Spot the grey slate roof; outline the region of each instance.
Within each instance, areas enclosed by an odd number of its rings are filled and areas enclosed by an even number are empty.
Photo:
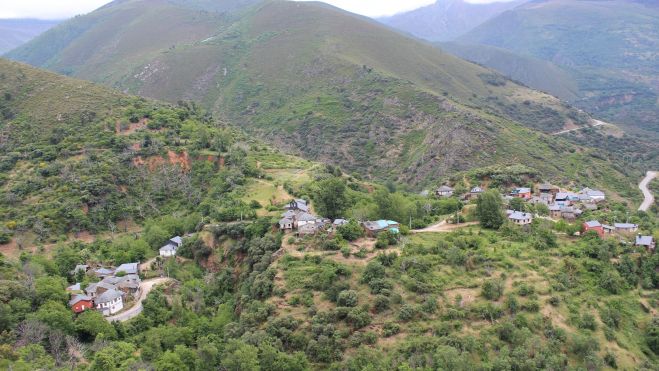
[[[523,220],[532,219],[532,214],[528,213],[518,212],[520,211],[515,211],[509,214],[509,219],[516,220]]]
[[[638,228],[638,225],[631,223],[614,223],[615,228],[618,229],[631,229]]]
[[[133,263],[128,263],[122,264],[118,267],[116,268],[115,272],[124,272],[127,274],[137,274],[139,270],[139,263],[135,262]]]
[[[589,221],[585,222],[585,225],[590,228],[600,227],[602,226],[600,222],[599,221],[591,220],[593,221]]]
[[[641,246],[652,246],[653,242],[653,236],[636,236],[636,245]]]
[[[80,294],[76,294],[78,295],[73,296],[69,302],[69,306],[73,306],[75,304],[80,301],[92,301],[92,298],[86,295]]]
[[[110,302],[116,299],[117,298],[122,296],[121,292],[114,289],[110,289],[102,294],[96,298],[95,302],[98,303],[103,303]]]
[[[66,288],[66,290],[73,291],[79,291],[81,290],[81,286],[80,283],[76,283]]]
[[[179,236],[175,236],[169,240],[178,246],[182,245],[183,241],[182,237]]]

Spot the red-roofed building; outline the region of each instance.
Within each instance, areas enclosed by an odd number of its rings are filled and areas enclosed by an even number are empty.
[[[594,221],[588,221],[583,223],[582,225],[582,229],[583,233],[585,233],[589,231],[596,231],[601,238],[604,234],[604,229],[601,223],[593,220]]]

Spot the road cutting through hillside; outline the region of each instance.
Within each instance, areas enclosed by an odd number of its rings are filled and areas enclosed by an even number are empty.
[[[642,192],[644,196],[644,201],[640,206],[638,210],[641,211],[646,211],[653,205],[654,201],[654,196],[648,187],[651,181],[658,176],[659,176],[659,172],[655,171],[648,171],[645,176],[643,180],[639,184],[639,188]]]
[[[116,321],[123,322],[133,318],[140,314],[143,309],[142,301],[143,302],[151,291],[156,285],[162,284],[174,280],[166,277],[161,278],[156,278],[148,280],[142,281],[141,286],[141,293],[139,298],[135,304],[130,308],[113,316],[106,317],[106,321],[112,322]]]

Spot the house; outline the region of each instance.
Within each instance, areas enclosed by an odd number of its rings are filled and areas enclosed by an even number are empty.
[[[66,288],[66,291],[69,292],[77,292],[81,291],[81,287],[80,283],[76,283],[76,284],[71,285]]]
[[[304,212],[308,212],[309,211],[309,207],[307,201],[302,199],[293,199],[285,208],[285,209],[295,211],[295,210],[299,210]]]
[[[106,281],[100,281],[102,282],[93,283],[87,286],[85,290],[86,294],[91,297],[94,298],[101,295],[106,291],[115,289],[116,287],[115,285]]]
[[[582,229],[583,233],[585,233],[589,231],[596,231],[599,236],[603,236],[604,232],[602,224],[601,225],[599,221],[591,220],[593,221],[588,221],[583,223],[582,225]]]
[[[80,313],[88,309],[94,308],[93,299],[86,295],[78,294],[73,296],[73,298],[69,301],[69,305],[74,313]]]
[[[337,227],[348,224],[349,223],[348,220],[342,219],[335,219],[332,224],[334,226],[332,227]]]
[[[588,188],[583,188],[579,193],[579,195],[585,196],[584,200],[588,199],[593,201],[596,202],[604,201],[606,198],[605,194],[601,191]]]
[[[549,206],[549,210],[551,218],[553,218],[557,219],[561,217],[561,206],[557,204],[552,204],[550,205]]]
[[[373,237],[383,231],[388,230],[394,233],[399,233],[400,224],[397,222],[389,220],[380,220],[376,221],[367,221],[362,224],[368,237]]]
[[[94,274],[99,278],[105,278],[105,277],[113,275],[115,272],[113,269],[105,268],[102,267],[94,270]]]
[[[630,223],[614,223],[615,230],[616,232],[625,233],[632,233],[637,231],[638,229],[638,225]]]
[[[166,244],[159,249],[159,252],[160,256],[165,257],[171,257],[176,255],[178,248],[182,246],[183,242],[183,241],[182,237],[178,236],[174,236],[176,237],[171,238]]]
[[[468,199],[477,198],[480,194],[484,193],[484,189],[479,186],[472,188],[469,193],[468,193],[466,198]]]
[[[454,191],[454,189],[448,186],[444,185],[443,185],[436,190],[436,195],[440,197],[450,197],[453,195]]]
[[[583,213],[580,209],[570,206],[567,207],[565,207],[561,208],[561,217],[566,220],[571,221],[573,221]]]
[[[294,221],[293,219],[288,217],[283,217],[285,218],[280,219],[279,224],[279,229],[282,230],[292,230],[294,226]]]
[[[312,235],[316,234],[319,230],[321,225],[313,223],[315,224],[305,224],[298,228],[298,234],[299,236]]]
[[[139,265],[138,261],[133,263],[125,263],[116,268],[115,273],[116,274],[122,272],[126,274],[138,274],[139,272]]]
[[[568,206],[571,204],[568,193],[566,192],[558,192],[555,197],[555,203],[560,206]]]
[[[558,193],[559,192],[559,188],[554,186],[550,184],[539,184],[538,187],[538,192],[541,194],[549,194],[554,195]]]
[[[112,289],[108,290],[99,296],[94,300],[97,309],[105,316],[111,315],[117,313],[123,309],[123,294],[119,291]]]
[[[603,224],[602,227],[605,235],[606,234],[610,234],[614,232],[615,230],[616,229],[612,226]]]
[[[550,205],[553,201],[553,197],[551,194],[543,193],[544,194],[540,194],[540,196],[532,196],[530,200],[531,203],[536,205],[539,204]]]
[[[532,192],[530,188],[517,188],[512,191],[510,195],[514,197],[520,198],[527,199],[527,200],[531,198],[531,194]]]
[[[645,247],[648,251],[654,251],[656,246],[653,236],[646,236],[638,235],[637,237],[636,235],[636,240],[635,245],[637,246],[641,246]]]
[[[526,213],[517,211],[513,211],[508,213],[508,219],[512,222],[518,225],[524,225],[531,224],[533,220],[533,217],[531,213]]]
[[[294,224],[295,227],[299,228],[304,225],[309,224],[315,224],[318,220],[319,222],[320,218],[307,212],[301,212],[296,218]]]

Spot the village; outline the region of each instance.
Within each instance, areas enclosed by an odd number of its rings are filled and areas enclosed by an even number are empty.
[[[656,245],[654,236],[638,234],[639,226],[625,221],[604,224],[597,220],[586,220],[580,221],[585,213],[597,210],[605,205],[607,199],[605,193],[596,189],[584,188],[575,192],[562,190],[558,187],[548,184],[538,184],[533,187],[517,187],[501,195],[502,201],[507,207],[503,212],[509,223],[525,228],[538,219],[554,222],[563,221],[580,225],[579,231],[573,234],[577,236],[595,233],[601,238],[612,236],[630,240],[636,246],[642,247],[653,253]],[[120,316],[140,304],[141,299],[149,293],[143,292],[143,282],[140,276],[144,263],[135,262],[122,264],[116,267],[91,266],[83,264],[78,265],[70,272],[77,282],[66,289],[71,295],[69,305],[74,313],[80,313],[86,310],[97,310],[110,320],[132,318],[133,314]],[[405,225],[393,220],[377,220],[353,221],[343,218],[329,219],[314,214],[308,200],[297,198],[285,204],[279,220],[274,227],[286,235],[302,238],[311,238],[322,235],[334,236],[339,229],[351,223],[359,226],[362,235],[367,239],[376,239],[384,232],[393,238],[400,239],[402,234],[411,230]],[[466,205],[473,204],[486,190],[480,186],[474,187],[464,194],[457,194],[452,187],[444,185],[437,188],[430,197],[444,198],[456,197]],[[176,236],[167,241],[159,250],[159,254],[155,259],[163,260],[176,257],[178,249],[182,246],[184,241],[182,237]],[[454,228],[474,224],[461,222],[461,218],[446,217],[437,224],[446,226],[454,222]],[[417,233],[442,231],[431,227],[425,229],[410,231]],[[93,282],[83,288],[81,282],[84,276]],[[134,311],[135,316],[140,311]],[[445,231],[455,230],[451,228]]]

